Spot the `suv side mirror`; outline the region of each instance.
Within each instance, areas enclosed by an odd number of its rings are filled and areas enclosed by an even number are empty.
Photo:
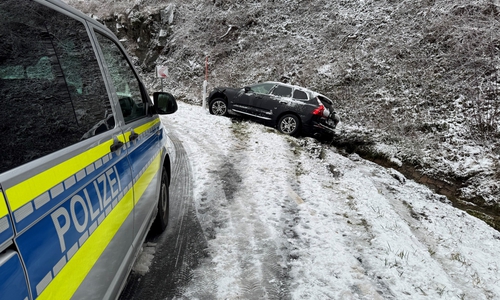
[[[178,107],[175,98],[172,94],[165,92],[154,92],[153,97],[154,107],[157,114],[171,114],[177,111]]]
[[[244,87],[245,94],[246,93],[248,93],[252,91],[250,87],[248,86]]]

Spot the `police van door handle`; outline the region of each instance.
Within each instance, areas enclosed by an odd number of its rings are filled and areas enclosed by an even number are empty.
[[[136,140],[139,136],[139,135],[132,130],[129,137],[129,140],[132,141]]]
[[[113,144],[110,147],[111,152],[114,152],[120,149],[124,144],[124,143],[117,139],[115,139]]]

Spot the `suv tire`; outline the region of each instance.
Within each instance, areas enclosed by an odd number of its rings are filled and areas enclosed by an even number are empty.
[[[209,110],[210,114],[221,116],[227,116],[227,101],[221,98],[216,98],[210,102],[209,106]]]

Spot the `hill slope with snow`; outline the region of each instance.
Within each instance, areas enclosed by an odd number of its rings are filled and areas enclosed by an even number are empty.
[[[385,160],[397,166],[411,165],[417,172],[416,177],[427,176],[455,186],[450,198],[468,206],[470,211],[500,228],[500,219],[494,220],[500,210],[499,135],[500,102],[498,97],[500,40],[500,7],[497,0],[360,1],[290,0],[277,1],[263,0],[244,1],[224,0],[177,0],[97,1],[67,0],[72,4],[100,19],[123,40],[152,90],[160,90],[160,81],[152,78],[155,65],[168,65],[170,74],[164,85],[179,98],[192,103],[201,103],[205,58],[209,57],[209,89],[218,86],[241,86],[259,81],[276,80],[306,86],[333,98],[343,121],[335,143],[367,156]],[[481,209],[475,206],[485,207],[487,214]]]

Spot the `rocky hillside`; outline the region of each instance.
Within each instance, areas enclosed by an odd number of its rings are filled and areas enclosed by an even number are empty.
[[[305,86],[325,94],[335,100],[343,122],[333,143],[403,171],[408,175],[432,186],[472,209],[477,205],[484,206],[488,215],[500,211],[499,130],[500,108],[499,85],[500,23],[500,4],[498,0],[411,0],[405,1],[375,0],[259,0],[247,1],[225,0],[163,0],[111,1],[90,1],[68,0],[73,5],[101,20],[123,40],[152,89],[160,90],[160,81],[153,78],[155,65],[168,65],[169,76],[164,85],[179,98],[189,102],[201,103],[206,57],[209,58],[209,89],[215,86],[242,86],[259,81],[274,80]]]

